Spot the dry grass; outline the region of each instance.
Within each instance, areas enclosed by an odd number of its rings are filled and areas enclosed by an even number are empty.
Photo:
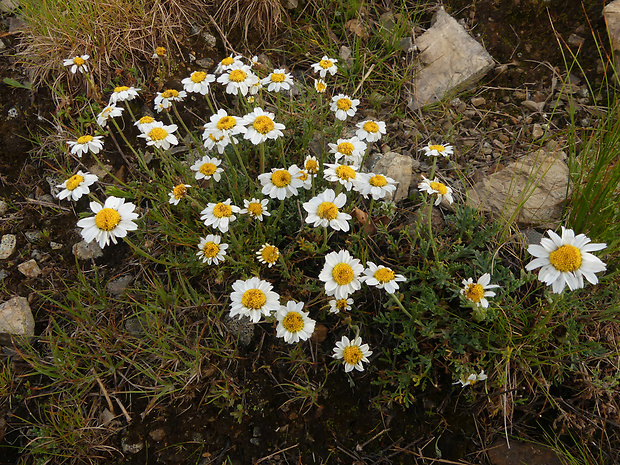
[[[214,17],[218,23],[226,25],[230,29],[237,27],[241,27],[244,35],[244,41],[248,43],[248,33],[252,31],[269,42],[287,14],[285,9],[282,4],[282,0],[224,0],[214,2],[211,4],[219,5]]]
[[[84,54],[91,55],[90,67],[96,85],[101,86],[109,83],[112,77],[124,70],[135,70],[136,77],[146,81],[158,64],[152,56],[156,47],[163,46],[174,56],[181,55],[181,46],[189,34],[191,24],[204,25],[208,20],[208,11],[203,0],[171,0],[163,2],[159,0],[96,0],[92,1],[72,0],[22,0],[21,5],[21,14],[28,24],[26,35],[19,57],[28,71],[34,88],[46,84],[56,88],[64,82],[63,88],[79,89],[84,80],[78,79],[66,72],[62,64],[62,59]]]

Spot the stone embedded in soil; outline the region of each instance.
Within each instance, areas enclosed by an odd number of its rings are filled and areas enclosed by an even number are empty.
[[[35,259],[31,259],[18,265],[17,267],[19,272],[20,272],[25,276],[29,278],[36,278],[41,274],[41,270],[37,263]]]
[[[433,26],[416,39],[416,45],[420,51],[419,59],[426,66],[420,70],[415,71],[413,82],[414,90],[409,100],[409,106],[413,111],[426,105],[440,101],[444,95],[450,92],[467,88],[473,85],[494,67],[494,60],[484,48],[453,18],[442,8],[435,14]]]
[[[531,465],[561,465],[563,463],[552,449],[541,445],[511,440],[509,448],[504,440],[497,440],[491,446],[488,451],[489,460],[494,465],[520,465],[524,464]]]
[[[413,158],[409,156],[403,155],[393,152],[389,152],[373,157],[371,165],[371,169],[374,174],[381,174],[391,178],[398,182],[397,188],[392,199],[395,203],[408,197],[411,184],[413,177]],[[385,199],[390,200],[389,194]]]
[[[82,241],[73,245],[72,250],[73,254],[80,260],[86,260],[98,258],[103,256],[103,252],[99,244],[95,241],[88,243]]]
[[[10,257],[15,250],[16,246],[16,236],[12,234],[5,234],[0,241],[0,260],[6,259]]]
[[[235,337],[241,345],[245,347],[249,345],[254,335],[255,325],[251,323],[250,319],[247,317],[237,318],[239,317],[232,317],[225,315],[223,320],[223,324],[233,337]]]
[[[565,156],[564,152],[541,149],[517,160],[499,171],[484,178],[473,186],[467,193],[467,204],[475,208],[479,208],[504,221],[508,221],[514,218],[520,225],[531,225],[554,229],[560,224],[563,206],[568,191],[569,169],[563,160]]]
[[[133,280],[133,276],[129,275],[125,275],[120,277],[109,282],[107,286],[107,290],[108,294],[114,297],[118,297],[122,295],[125,291],[128,286]]]
[[[0,305],[0,333],[6,333],[15,335],[34,336],[35,322],[30,307],[26,298],[22,297],[14,297]]]
[[[4,200],[0,200],[0,217],[4,216],[8,210],[8,205]]]
[[[620,52],[620,0],[615,0],[604,7],[603,12],[611,42],[613,48],[616,52]]]
[[[141,451],[144,447],[144,442],[140,440],[136,441],[133,441],[126,437],[121,440],[121,446],[123,453],[136,454]]]

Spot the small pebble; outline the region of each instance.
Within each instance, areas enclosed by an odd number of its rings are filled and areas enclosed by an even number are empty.
[[[2,237],[0,244],[0,259],[6,259],[10,257],[14,251],[16,247],[16,236],[12,234],[7,234]]]
[[[27,277],[32,278],[36,278],[41,274],[41,270],[37,264],[36,260],[32,259],[18,265],[18,269],[21,273]]]

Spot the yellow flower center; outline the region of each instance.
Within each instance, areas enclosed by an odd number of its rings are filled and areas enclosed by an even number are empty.
[[[272,184],[277,187],[280,188],[284,187],[290,184],[292,178],[290,173],[286,170],[277,170],[272,174],[271,179]]]
[[[85,61],[83,58],[79,57],[74,57],[73,59],[73,63],[78,66],[84,65]]]
[[[265,262],[269,263],[270,264],[274,264],[278,259],[280,254],[278,248],[274,246],[270,245],[267,245],[261,249],[261,256]]]
[[[306,181],[308,177],[308,173],[306,171],[302,170],[300,170],[299,175],[299,179],[305,182]]]
[[[214,174],[217,170],[217,166],[213,163],[207,162],[208,163],[203,163],[200,167],[199,172],[206,176],[210,176]]]
[[[232,214],[232,210],[231,206],[223,203],[220,203],[216,204],[213,210],[213,215],[217,218],[230,217]]]
[[[549,260],[552,266],[561,272],[571,272],[579,269],[582,263],[582,257],[580,249],[570,244],[565,244],[549,254]]]
[[[347,299],[338,299],[336,302],[336,308],[338,308],[340,310],[345,310],[348,305]]]
[[[442,145],[431,145],[429,146],[430,150],[435,150],[439,152],[443,152],[445,149],[446,148]]]
[[[77,144],[86,144],[92,141],[93,139],[93,137],[89,135],[78,137]]]
[[[179,92],[177,90],[173,89],[167,89],[169,90],[165,90],[161,95],[162,98],[167,99],[174,97],[175,98],[179,96]]]
[[[275,128],[275,125],[273,121],[270,117],[263,115],[259,115],[253,123],[253,128],[258,132],[262,134],[267,134]]]
[[[346,285],[353,281],[354,277],[354,273],[352,268],[349,264],[345,263],[339,263],[332,269],[332,276],[335,282],[339,285]]]
[[[361,350],[358,346],[346,346],[343,351],[343,358],[344,362],[350,365],[355,365],[361,361],[363,357],[363,354]]]
[[[78,187],[84,180],[84,177],[78,174],[76,174],[67,180],[66,185],[66,189],[70,191],[72,191]]]
[[[242,70],[238,69],[234,69],[236,70],[232,70],[229,74],[229,80],[237,83],[245,81],[247,77],[247,73]]]
[[[380,268],[375,271],[374,275],[373,275],[375,279],[381,283],[386,283],[392,281],[395,277],[395,273],[391,270],[387,268]]]
[[[470,300],[478,304],[484,296],[484,290],[482,284],[469,284],[465,291],[465,296]]]
[[[213,242],[207,242],[203,247],[203,252],[204,256],[208,258],[212,258],[216,257],[220,250],[220,246],[217,244]]]
[[[346,181],[357,178],[356,177],[356,173],[354,169],[349,166],[345,165],[339,165],[335,170],[336,176],[340,179]]]
[[[250,215],[251,216],[258,216],[262,214],[263,212],[263,208],[261,203],[255,202],[250,202],[247,208]]]
[[[317,92],[321,93],[325,92],[327,87],[326,83],[322,82],[317,82],[315,88],[317,91]]]
[[[372,121],[367,121],[363,124],[363,128],[366,132],[371,133],[377,133],[379,130],[379,126],[376,122]]]
[[[203,81],[206,77],[206,73],[201,71],[195,71],[197,72],[193,72],[190,77],[191,81],[195,83],[199,83]]]
[[[334,203],[330,202],[322,202],[317,209],[317,216],[322,219],[326,219],[330,221],[335,219],[338,215],[339,211],[337,207]]]
[[[150,139],[157,141],[162,140],[163,140],[168,136],[168,132],[164,129],[162,128],[156,127],[152,129],[151,129],[148,135]]]
[[[129,87],[125,86],[118,86],[114,88],[114,93],[118,93],[129,90]]]
[[[263,291],[259,289],[250,289],[245,291],[241,299],[242,305],[250,309],[254,310],[258,310],[262,308],[266,302],[267,298]]]
[[[103,208],[96,214],[95,219],[95,225],[100,229],[106,231],[110,231],[114,229],[121,221],[121,217],[119,213],[115,210],[111,208]]]
[[[435,182],[434,181],[430,183],[430,187],[434,190],[439,194],[444,196],[447,192],[447,188],[443,183]]]
[[[369,180],[369,184],[374,187],[383,187],[387,185],[387,181],[385,177],[381,175],[373,175]]]
[[[144,116],[139,120],[139,124],[149,124],[153,122],[154,122],[154,118],[153,118],[150,116]]]
[[[272,73],[271,76],[271,81],[275,83],[279,83],[284,82],[285,78],[285,74],[281,73]]]
[[[337,103],[337,108],[344,111],[348,111],[351,107],[352,105],[352,101],[347,98],[341,98],[337,100],[336,105]]]
[[[228,66],[234,63],[234,59],[231,57],[225,57],[221,62],[222,65],[227,66]]]
[[[180,199],[184,197],[186,195],[187,191],[187,187],[183,184],[179,184],[173,188],[173,195],[176,199]]]
[[[216,143],[224,139],[225,136],[223,134],[221,137],[217,138],[212,134],[209,134],[209,139]]]
[[[165,56],[166,52],[166,48],[162,47],[157,47],[155,51],[155,52],[157,55],[157,56],[161,57]]]
[[[304,325],[303,317],[297,312],[291,311],[284,318],[282,322],[283,327],[289,332],[293,333],[297,333],[303,329]]]
[[[353,144],[349,142],[342,142],[344,143],[340,143],[337,147],[338,152],[339,152],[345,155],[350,156],[353,152],[354,148],[355,148]]]
[[[222,130],[228,130],[232,128],[236,125],[236,120],[234,117],[230,116],[226,116],[221,118],[220,118],[216,125],[217,129]]]
[[[319,61],[319,66],[324,69],[328,69],[333,66],[333,62],[330,60],[323,59]]]
[[[309,173],[314,174],[318,173],[319,166],[317,161],[313,159],[306,160],[305,167],[305,168]]]

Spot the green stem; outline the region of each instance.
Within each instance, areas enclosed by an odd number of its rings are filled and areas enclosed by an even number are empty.
[[[154,257],[139,247],[132,241],[126,237],[124,239],[126,243],[128,243],[134,252],[141,256],[150,260],[156,263],[167,266],[180,267],[181,264],[158,259]]]
[[[408,316],[413,320],[414,320],[414,318],[408,310],[406,310],[406,309],[397,295],[394,293],[395,294],[390,294],[390,296],[392,299],[404,313]]]

